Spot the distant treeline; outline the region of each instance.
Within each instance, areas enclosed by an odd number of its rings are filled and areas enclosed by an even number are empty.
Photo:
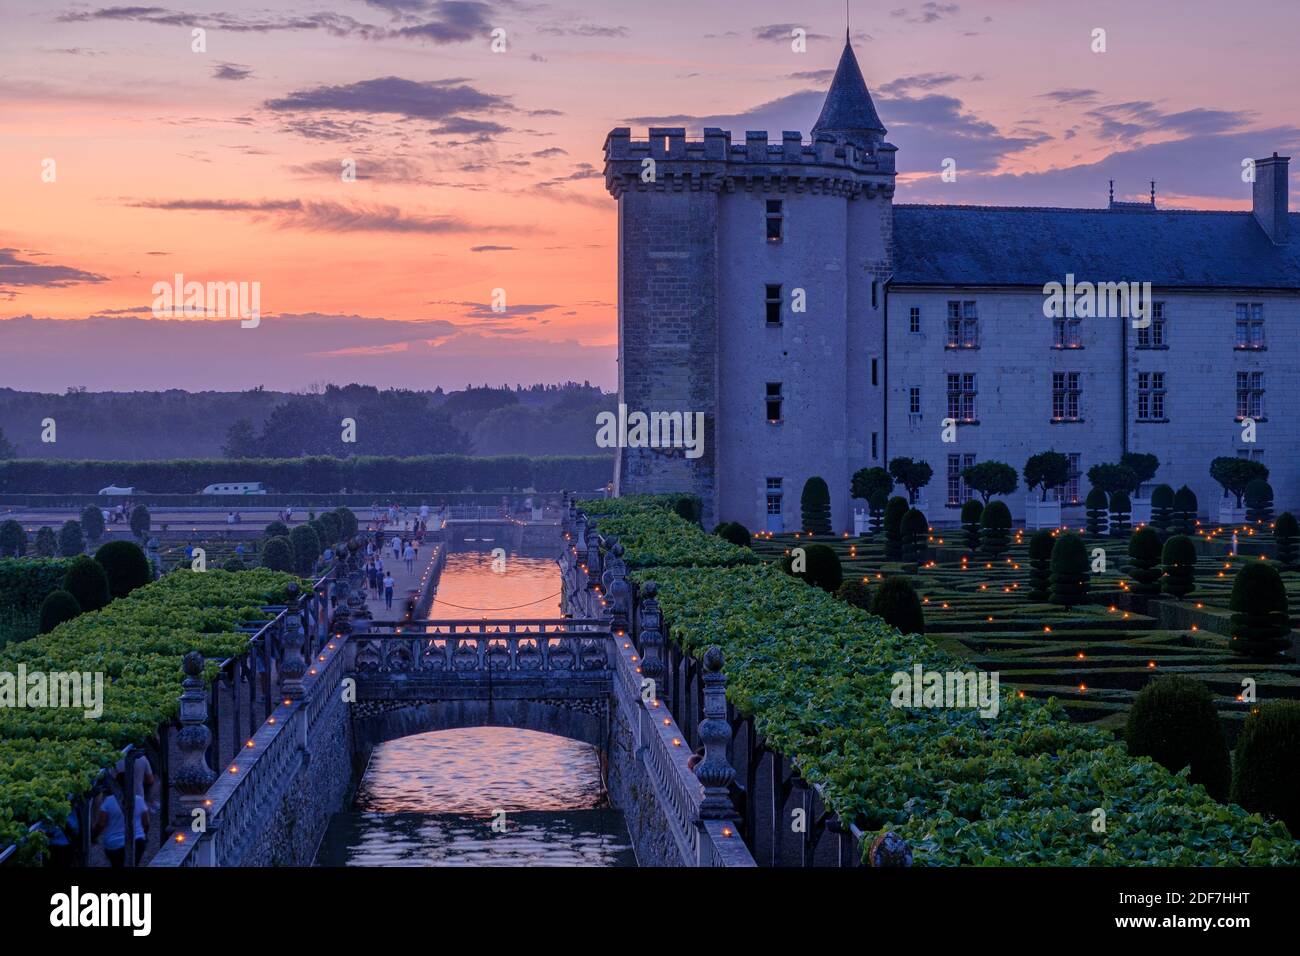
[[[261,482],[270,493],[372,493],[490,491],[518,491],[529,488],[539,491],[590,490],[602,488],[612,479],[612,456],[520,456],[476,457],[464,455],[438,455],[415,457],[324,457],[135,461],[14,459],[0,462],[0,494],[93,494],[111,485],[135,488],[139,494],[195,494],[211,483]]]

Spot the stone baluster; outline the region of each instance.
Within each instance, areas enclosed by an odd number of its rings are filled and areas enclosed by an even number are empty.
[[[653,682],[653,695],[667,706],[667,684],[664,679],[665,670],[664,655],[664,637],[662,633],[662,616],[657,596],[657,582],[647,581],[641,589],[637,615],[643,677]]]
[[[617,567],[621,560],[622,548],[616,536],[611,536],[603,540],[605,556],[603,563],[600,583],[603,589],[608,592],[613,582],[613,577]],[[624,564],[624,575],[626,569]]]
[[[577,550],[580,556],[584,556],[587,549],[587,517],[585,512],[579,511],[574,523],[574,539],[573,543]]]
[[[586,559],[588,579],[588,590],[594,590],[599,586],[601,579],[601,569],[602,565],[600,548],[601,540],[599,535],[595,531],[595,523],[593,522],[588,525]]]
[[[207,751],[211,741],[211,733],[207,725],[208,713],[208,698],[203,681],[204,658],[198,651],[190,651],[183,659],[184,676],[180,698],[180,718],[181,728],[176,737],[176,746],[180,756],[171,772],[171,786],[179,795],[175,803],[172,823],[179,830],[188,834],[191,830],[194,810],[204,808],[204,795],[218,775],[207,763]]]
[[[715,645],[706,650],[703,660],[704,719],[699,723],[699,735],[705,750],[704,756],[694,770],[704,787],[704,795],[700,809],[700,819],[733,819],[736,815],[728,790],[736,772],[729,762],[727,751],[732,735],[731,728],[726,719],[726,678],[722,671],[724,661],[721,649]]]
[[[306,695],[302,679],[306,671],[306,660],[304,654],[305,636],[302,629],[301,619],[292,606],[282,619],[282,628],[280,638],[282,657],[279,670],[283,697],[290,700],[300,700]]]

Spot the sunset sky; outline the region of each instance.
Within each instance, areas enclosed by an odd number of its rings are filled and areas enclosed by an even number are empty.
[[[616,209],[603,187],[601,147],[613,126],[723,126],[742,142],[745,129],[810,130],[844,40],[844,0],[449,2],[434,0],[284,0],[277,3],[192,0],[157,7],[0,0],[0,386],[60,392],[67,388],[297,389],[322,380],[424,388],[573,379],[615,385]],[[1099,206],[1113,177],[1120,198],[1144,198],[1154,177],[1161,207],[1248,209],[1241,159],[1300,150],[1295,103],[1300,7],[1294,0],[1115,2],[999,0],[947,3],[852,2],[853,43],[891,141],[898,146],[899,201]],[[262,325],[242,330],[237,320],[158,320],[151,316],[152,286],[179,273],[192,280],[261,283]],[[938,179],[945,156],[957,160],[958,182]],[[1107,30],[1107,53],[1090,51],[1092,30]],[[790,49],[794,27],[808,30],[807,52]],[[206,30],[206,52],[192,52],[194,27]],[[495,288],[506,290],[506,313],[490,309]],[[492,52],[496,29],[505,30],[506,52]],[[355,160],[356,182],[341,181],[346,160]]]

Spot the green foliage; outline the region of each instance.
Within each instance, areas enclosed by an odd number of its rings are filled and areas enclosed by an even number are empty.
[[[85,543],[81,525],[76,521],[69,520],[64,523],[59,532],[59,554],[64,557],[72,557],[82,554],[85,549]]]
[[[1211,796],[1220,801],[1227,800],[1230,786],[1231,770],[1230,756],[1221,724],[1208,688],[1200,681],[1180,676],[1161,676],[1142,689],[1135,699],[1128,716],[1126,735],[1129,751],[1135,756],[1148,756],[1175,774],[1190,766],[1189,782],[1203,785]]]
[[[1250,811],[1268,815],[1282,821],[1296,838],[1300,840],[1300,701],[1284,700],[1264,704],[1247,716],[1238,739],[1232,777],[1231,795],[1233,802]]]
[[[1050,592],[1050,567],[1051,557],[1055,542],[1055,535],[1048,529],[1037,530],[1030,538],[1028,546],[1029,566],[1029,590],[1026,596],[1031,602],[1044,602],[1048,600]]]
[[[1256,478],[1247,484],[1244,493],[1244,498],[1247,508],[1246,516],[1248,521],[1255,524],[1262,524],[1271,522],[1273,517],[1273,491],[1268,482],[1262,479]]]
[[[1139,485],[1138,478],[1132,468],[1122,464],[1104,463],[1095,465],[1088,470],[1087,475],[1090,485],[1103,491],[1109,495],[1119,491],[1130,493],[1135,492]]]
[[[81,608],[86,611],[96,611],[106,606],[111,600],[109,580],[103,568],[89,556],[79,555],[69,565],[63,581],[63,589],[72,593]]]
[[[284,572],[292,572],[295,564],[293,545],[287,536],[277,536],[268,540],[262,550],[261,560],[263,567],[273,571]]]
[[[264,533],[265,538],[282,537],[288,537],[290,533],[289,527],[283,522],[278,519],[267,524]]]
[[[105,525],[101,509],[94,505],[88,505],[81,511],[80,522],[84,538],[91,545],[98,543],[103,537],[105,530]]]
[[[1055,539],[1050,560],[1050,590],[1049,599],[1052,604],[1074,606],[1084,602],[1089,585],[1089,565],[1086,547],[1082,538],[1077,533],[1060,533]]]
[[[115,598],[120,598],[149,583],[153,576],[149,561],[139,546],[130,541],[120,540],[106,543],[99,548],[95,554],[94,559],[103,569],[107,577],[111,596]]]
[[[47,634],[60,624],[76,617],[83,612],[74,594],[62,589],[56,589],[48,594],[42,603],[39,612],[39,634]]]
[[[1004,502],[994,500],[986,506],[981,517],[981,544],[983,552],[988,557],[997,558],[1005,554],[1009,546],[1012,521],[1010,510]]]
[[[853,579],[846,579],[834,593],[837,599],[861,610],[867,611],[871,608],[872,594],[868,585],[861,580]]]
[[[980,500],[970,499],[962,505],[960,517],[964,535],[964,542],[967,549],[973,554],[979,550],[980,546],[981,522],[984,509],[984,505]]]
[[[990,460],[974,464],[964,469],[961,474],[967,486],[980,494],[986,505],[993,495],[1008,495],[1014,492],[1018,485],[1018,477],[1015,469],[1010,465],[1002,462]]]
[[[1106,534],[1109,520],[1109,505],[1107,493],[1098,487],[1092,487],[1085,499],[1085,524],[1087,532],[1090,536],[1098,536]]]
[[[310,574],[317,559],[322,554],[322,548],[320,539],[315,530],[309,525],[300,525],[292,530],[289,539],[293,549],[294,559],[294,571],[302,576]]]
[[[885,535],[885,555],[888,560],[902,560],[902,522],[904,515],[911,509],[906,499],[900,496],[895,496],[889,500],[886,506],[883,519],[883,524]]]
[[[858,469],[853,475],[851,482],[851,498],[869,501],[878,494],[883,494],[887,499],[894,486],[894,480],[886,469],[877,466]]]
[[[1196,522],[1199,505],[1196,495],[1187,485],[1182,485],[1175,494],[1174,513],[1174,528],[1178,534],[1187,535],[1196,535]]]
[[[839,588],[843,581],[843,573],[841,563],[834,549],[824,544],[812,543],[795,547],[790,555],[784,557],[783,566],[787,573],[825,591],[833,593]]]
[[[231,557],[224,562],[222,566],[223,570],[230,572],[242,572],[246,567],[242,559],[238,557]]]
[[[887,492],[876,490],[868,501],[869,521],[869,529],[871,534],[875,535],[882,530],[885,510],[889,501]]]
[[[737,546],[747,548],[751,546],[751,534],[745,526],[737,522],[725,522],[716,527],[714,533],[725,540]]]
[[[0,523],[0,558],[20,558],[25,555],[27,547],[27,534],[22,525],[16,520],[10,519]]]
[[[1194,541],[1190,537],[1183,535],[1176,535],[1171,537],[1164,543],[1161,558],[1165,574],[1163,581],[1163,591],[1181,600],[1195,588],[1195,571],[1198,557]]]
[[[1051,451],[1047,451],[1030,457],[1026,462],[1023,471],[1023,476],[1028,490],[1041,489],[1041,500],[1045,501],[1048,491],[1054,488],[1063,487],[1070,480],[1070,463],[1067,454]]]
[[[1254,479],[1265,480],[1269,477],[1269,470],[1263,463],[1233,456],[1221,456],[1212,460],[1210,467],[1211,477],[1224,488],[1225,492],[1234,495],[1236,507],[1241,508],[1246,488]]]
[[[930,482],[933,476],[933,469],[927,462],[914,460],[908,457],[896,457],[889,462],[888,471],[895,483],[903,485],[909,491],[909,501],[915,498],[921,489]]]
[[[923,562],[928,551],[929,526],[926,517],[920,510],[912,508],[904,515],[900,527],[902,542],[902,555],[904,560],[919,563]]]
[[[58,539],[53,529],[48,526],[43,526],[38,529],[33,550],[36,557],[43,558],[55,558],[58,554]]]
[[[684,520],[695,524],[699,523],[701,511],[698,501],[693,501],[690,497],[683,496],[675,500],[673,507],[675,513]]]
[[[1288,649],[1290,632],[1287,591],[1280,575],[1275,568],[1261,561],[1251,561],[1242,567],[1235,576],[1228,607],[1234,612],[1231,618],[1232,635],[1230,645],[1234,652],[1247,656],[1270,657]]]
[[[334,513],[337,517],[340,523],[341,535],[343,539],[349,540],[357,534],[359,529],[359,522],[354,512],[349,508],[345,506],[340,506],[334,509]]]
[[[1274,526],[1274,537],[1276,545],[1276,559],[1288,570],[1296,569],[1298,552],[1297,542],[1300,537],[1300,525],[1293,514],[1289,512],[1284,512],[1277,517]]]
[[[1169,533],[1174,522],[1175,493],[1173,488],[1165,483],[1155,487],[1152,491],[1150,500],[1152,510],[1151,525],[1163,534]]]
[[[46,596],[52,591],[60,588],[71,562],[66,559],[23,558],[19,559],[0,559],[0,609],[11,608],[21,613],[32,613],[37,610]]]
[[[895,628],[902,634],[924,634],[925,626],[922,604],[910,580],[902,576],[894,576],[885,579],[877,588],[872,600],[871,613],[880,618],[889,626]]]
[[[129,521],[131,531],[136,538],[144,540],[151,530],[151,515],[147,507],[142,504],[138,504],[132,510]]]
[[[749,549],[738,547],[719,537],[702,533],[698,527],[659,505],[627,505],[628,498],[578,502],[579,507],[598,520],[598,531],[604,534],[616,536],[626,549],[625,559],[630,569],[647,564],[663,566],[710,566],[758,563],[760,559]]]
[[[1123,538],[1130,534],[1132,505],[1127,492],[1120,490],[1113,493],[1110,497],[1109,533],[1112,537]]]
[[[801,517],[803,530],[817,534],[832,534],[831,506],[829,489],[824,479],[818,476],[813,476],[806,481],[803,487],[800,500],[801,508]]]
[[[1121,456],[1119,464],[1130,469],[1134,474],[1136,483],[1127,490],[1131,493],[1135,493],[1141,485],[1151,481],[1157,473],[1159,466],[1159,460],[1156,455],[1147,453],[1127,452]]]
[[[317,518],[325,533],[321,543],[328,545],[333,545],[342,539],[342,525],[337,515],[332,511],[325,511]]]

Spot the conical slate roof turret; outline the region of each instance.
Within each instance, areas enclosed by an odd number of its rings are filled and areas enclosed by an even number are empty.
[[[879,118],[847,35],[846,43],[820,115],[812,130],[814,134],[824,132],[863,142],[876,141],[884,137],[886,130]]]

